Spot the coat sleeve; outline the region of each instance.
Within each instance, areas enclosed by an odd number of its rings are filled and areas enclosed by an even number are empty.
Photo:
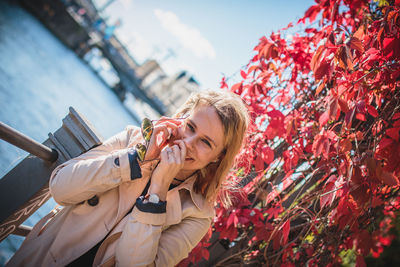
[[[166,230],[162,232],[162,225],[165,217],[155,214],[141,212],[135,207],[125,227],[116,247],[116,266],[174,266],[179,263],[182,259],[186,258],[191,250],[197,245],[207,232],[211,224],[212,218],[198,218],[188,217],[183,219],[179,224],[171,226]]]
[[[49,183],[50,192],[57,203],[64,206],[76,204],[89,199],[98,193],[104,192],[117,186],[123,182],[130,181],[130,167],[128,154],[130,147],[139,141],[140,129],[130,126],[123,131],[107,140],[101,145],[83,154],[60,165],[52,172]],[[119,167],[116,163],[117,157],[119,161]]]

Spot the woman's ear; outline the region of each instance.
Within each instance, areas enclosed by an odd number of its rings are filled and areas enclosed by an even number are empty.
[[[222,160],[224,156],[225,152],[226,151],[222,151],[215,159],[210,162],[212,163],[216,163]]]
[[[219,155],[219,156],[210,162],[215,163],[216,163],[220,161],[221,161],[222,155]]]

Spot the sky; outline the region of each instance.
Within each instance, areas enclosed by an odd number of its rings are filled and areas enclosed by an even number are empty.
[[[296,23],[298,19],[302,17],[307,8],[314,4],[314,0],[287,0],[283,1],[261,0],[204,0],[198,1],[188,0],[184,1],[172,0],[114,0],[102,13],[107,19],[107,24],[114,24],[119,18],[122,23],[116,30],[115,34],[128,48],[131,54],[140,65],[147,59],[155,59],[159,61],[164,71],[170,75],[183,70],[189,71],[200,84],[202,89],[218,88],[223,76],[232,77],[230,83],[236,79],[238,71],[249,62],[254,55],[253,48],[258,44],[258,40],[263,36],[269,36],[272,32],[287,26],[291,22]],[[108,0],[96,0],[95,3],[101,8]]]

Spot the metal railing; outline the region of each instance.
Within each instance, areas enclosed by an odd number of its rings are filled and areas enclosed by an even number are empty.
[[[57,151],[37,142],[29,137],[7,125],[0,121],[0,139],[1,139],[30,153],[45,161],[54,162],[58,159],[58,153]]]

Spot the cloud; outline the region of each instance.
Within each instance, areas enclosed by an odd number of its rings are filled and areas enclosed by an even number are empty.
[[[133,2],[135,1],[131,0],[122,0],[120,1],[124,7],[125,8],[132,8],[133,6]]]
[[[164,11],[159,9],[155,9],[154,13],[157,18],[161,23],[164,29],[165,29],[169,32],[176,37],[183,47],[192,51],[197,57],[202,58],[208,58],[213,59],[216,57],[216,53],[213,47],[209,41],[195,28],[185,24],[181,22],[177,16],[173,13],[169,11]]]

